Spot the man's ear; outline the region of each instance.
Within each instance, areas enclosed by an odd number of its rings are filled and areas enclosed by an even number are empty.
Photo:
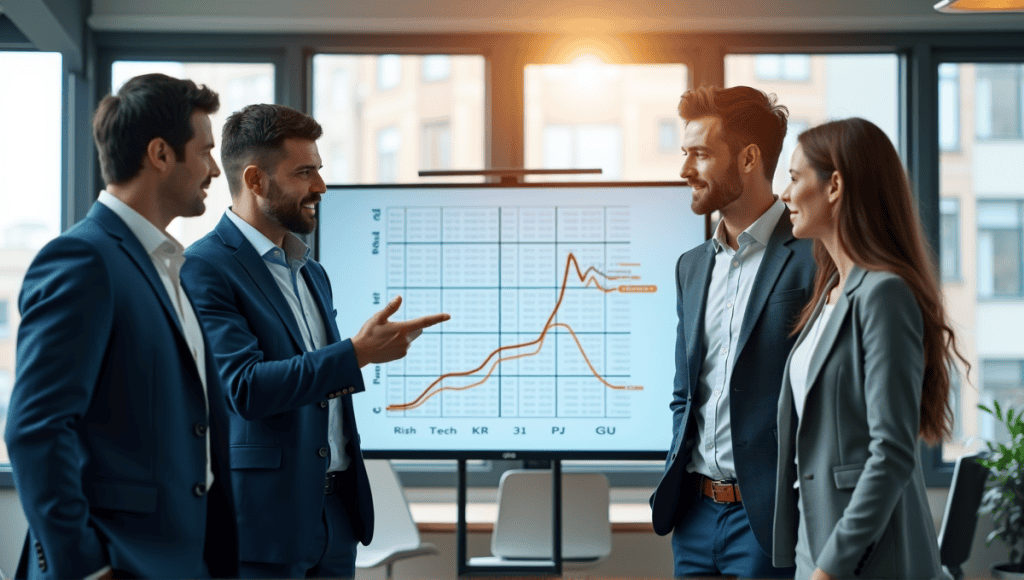
[[[244,187],[249,190],[253,191],[256,196],[260,197],[264,197],[265,193],[264,182],[264,173],[255,165],[247,165],[242,171],[242,179]]]
[[[759,147],[755,144],[749,144],[741,150],[738,159],[738,165],[744,173],[750,173],[754,171],[757,165],[757,161],[761,159],[761,153]]]
[[[156,137],[148,143],[146,151],[145,160],[153,167],[161,172],[166,171],[171,165],[177,161],[175,153],[168,143],[162,137]]]
[[[843,195],[844,189],[844,181],[840,173],[836,169],[831,176],[827,188],[828,202],[833,203],[839,201]]]

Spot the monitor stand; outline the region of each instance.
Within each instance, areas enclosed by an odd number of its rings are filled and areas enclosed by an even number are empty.
[[[562,490],[561,461],[556,459],[551,461],[552,479],[552,560],[529,560],[519,561],[514,564],[471,564],[467,556],[467,534],[466,515],[467,493],[466,459],[458,459],[457,527],[457,550],[458,576],[479,574],[536,575],[550,575],[561,576],[563,571],[562,544]]]

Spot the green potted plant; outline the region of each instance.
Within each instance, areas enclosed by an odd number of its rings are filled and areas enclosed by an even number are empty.
[[[978,458],[979,462],[990,470],[989,483],[982,500],[980,513],[990,513],[994,529],[987,538],[987,546],[997,538],[1008,546],[1010,562],[992,565],[991,570],[994,578],[1011,579],[1024,579],[1024,412],[1018,414],[1012,407],[1006,411],[1005,416],[999,403],[993,400],[992,409],[984,405],[977,405],[980,410],[992,415],[1005,426],[1010,438],[1008,444],[987,441],[988,457]]]

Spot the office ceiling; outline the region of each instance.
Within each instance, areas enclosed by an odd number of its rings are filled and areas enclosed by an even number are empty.
[[[948,15],[933,11],[934,0],[431,0],[217,0],[92,0],[92,12],[87,23],[95,30],[141,31],[212,31],[374,33],[456,33],[519,32],[585,35],[675,31],[707,32],[926,31],[1024,31],[1024,14]]]

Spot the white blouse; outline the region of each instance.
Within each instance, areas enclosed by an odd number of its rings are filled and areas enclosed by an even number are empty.
[[[807,391],[807,382],[811,360],[821,336],[822,332],[828,321],[834,309],[835,304],[825,304],[803,340],[795,349],[790,364],[790,381],[794,404],[798,419],[802,417],[803,409]]]

